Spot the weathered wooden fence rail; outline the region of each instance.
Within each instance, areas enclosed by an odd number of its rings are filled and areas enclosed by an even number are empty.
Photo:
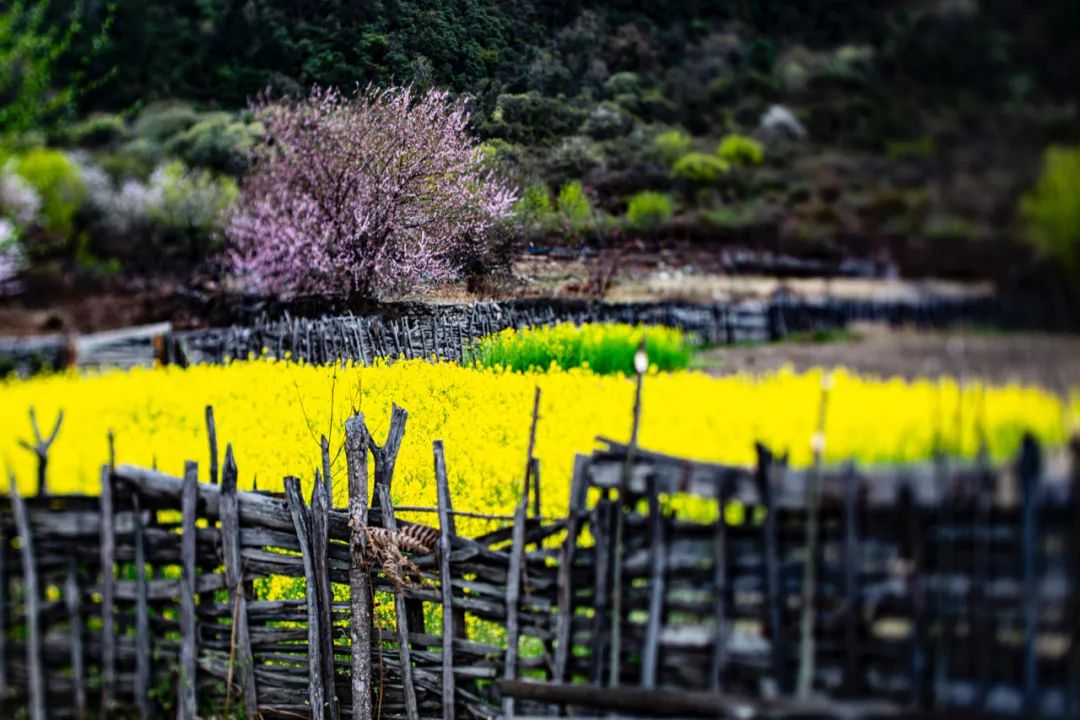
[[[792,470],[762,447],[756,468],[701,464],[603,440],[604,449],[576,458],[568,515],[558,522],[540,520],[538,467],[531,457],[512,525],[470,539],[457,533],[442,443],[432,444],[438,506],[433,527],[407,522],[391,510],[392,467],[407,415],[396,409],[386,443],[377,446],[359,416],[346,423],[349,507],[332,508],[327,471],[319,469],[306,502],[298,479],[286,478],[284,494],[237,491],[240,469],[226,447],[218,486],[190,462],[182,477],[124,465],[103,467],[100,497],[40,496],[4,499],[0,527],[0,715],[70,717],[240,712],[250,717],[483,717],[569,713],[731,717],[878,717],[964,711],[973,715],[1060,718],[1080,716],[1080,486],[1076,465],[1048,464],[1039,445],[1027,439],[1017,459],[1003,466],[945,461],[887,469],[839,468]],[[806,563],[816,563],[815,590],[805,603]],[[796,692],[799,675],[807,676],[812,694]],[[810,519],[817,523],[816,542],[806,541]],[[368,493],[369,459],[376,480]]]

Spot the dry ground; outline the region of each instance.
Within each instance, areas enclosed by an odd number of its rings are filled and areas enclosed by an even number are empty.
[[[998,382],[1015,381],[1040,384],[1054,390],[1080,386],[1080,336],[1036,333],[1002,333],[967,331],[945,332],[919,332],[904,329],[892,330],[876,326],[858,326],[850,333],[828,342],[790,341],[747,347],[716,348],[705,351],[698,356],[698,362],[710,372],[721,374],[738,371],[767,372],[789,364],[800,370],[815,367],[843,366],[862,373],[885,377],[935,377],[943,375],[978,377]]]

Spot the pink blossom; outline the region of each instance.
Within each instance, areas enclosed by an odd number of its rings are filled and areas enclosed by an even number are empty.
[[[241,189],[239,201],[224,221],[230,260],[237,274],[261,290],[289,293],[348,293],[389,296],[409,287],[453,279],[463,263],[484,253],[495,225],[509,215],[516,194],[484,162],[482,149],[468,131],[469,116],[464,103],[437,89],[417,94],[412,88],[375,89],[368,86],[347,97],[336,90],[315,88],[304,102],[261,103],[255,110],[266,129],[267,141],[256,149],[252,168]]]

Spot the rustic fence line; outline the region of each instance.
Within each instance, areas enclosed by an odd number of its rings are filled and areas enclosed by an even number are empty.
[[[995,316],[995,302],[987,298],[929,298],[907,301],[819,300],[788,297],[761,302],[713,303],[668,302],[654,303],[609,303],[559,300],[486,302],[464,305],[427,306],[408,304],[367,315],[338,315],[313,318],[285,315],[278,319],[257,318],[248,324],[173,333],[168,338],[164,359],[176,363],[221,362],[225,357],[242,358],[267,352],[319,364],[345,359],[368,363],[378,358],[429,358],[436,356],[454,361],[461,360],[465,347],[481,337],[504,329],[540,326],[561,322],[615,322],[676,327],[710,345],[780,340],[796,332],[842,328],[855,321],[913,325],[919,327],[944,327],[962,323],[991,322]]]
[[[319,468],[306,501],[297,478],[286,478],[284,494],[237,491],[240,468],[226,445],[218,486],[191,461],[181,477],[125,465],[105,465],[99,497],[44,495],[22,498],[14,489],[0,516],[0,714],[25,708],[31,718],[121,714],[194,716],[197,707],[240,711],[248,717],[507,717],[572,712],[749,717],[876,717],[927,712],[1074,718],[1080,711],[1080,445],[1074,444],[1072,467],[1048,465],[1038,444],[1028,437],[1015,461],[1002,466],[946,460],[887,469],[855,467],[792,469],[762,446],[754,468],[691,462],[602,438],[603,449],[575,459],[567,516],[554,522],[539,520],[539,468],[530,451],[512,524],[471,539],[456,533],[448,470],[440,441],[433,442],[433,474],[438,496],[435,527],[406,522],[391,505],[393,466],[408,414],[395,407],[386,442],[377,445],[359,415],[345,423],[349,507],[331,508],[327,471]],[[810,655],[799,651],[808,612],[815,630]],[[815,593],[804,594],[807,563],[816,565]],[[805,540],[812,516],[819,525],[816,543]],[[375,480],[368,494],[369,457]]]

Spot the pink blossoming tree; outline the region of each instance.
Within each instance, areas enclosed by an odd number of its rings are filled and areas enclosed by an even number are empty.
[[[485,254],[496,225],[509,214],[516,194],[485,162],[484,150],[468,131],[469,116],[464,103],[437,89],[417,94],[410,88],[376,89],[369,87],[347,96],[335,90],[315,88],[304,102],[259,103],[255,111],[266,129],[267,141],[259,147],[237,203],[225,219],[228,258],[239,276],[262,291],[290,293],[340,293],[387,297],[410,287],[453,279],[463,264]]]

